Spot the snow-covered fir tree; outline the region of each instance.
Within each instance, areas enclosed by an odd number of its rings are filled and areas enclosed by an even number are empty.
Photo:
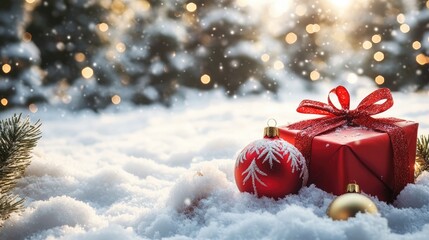
[[[322,79],[327,76],[335,75],[328,62],[331,56],[329,49],[330,40],[332,36],[329,30],[334,23],[336,17],[331,7],[324,2],[320,1],[302,0],[298,0],[292,2],[290,10],[284,17],[284,24],[276,35],[276,39],[283,45],[286,58],[286,68],[290,70],[297,75],[308,81],[314,81]]]
[[[40,62],[40,53],[36,46],[31,41],[31,36],[27,33],[25,33],[23,28],[26,22],[24,8],[25,0],[2,0],[0,4],[0,63],[1,67],[0,72],[0,111],[12,107],[26,107],[36,103],[45,101],[45,97],[40,88],[42,75],[38,66]]]
[[[100,62],[96,57],[101,48],[108,42],[108,38],[102,36],[102,32],[106,31],[108,10],[100,5],[100,1],[72,0],[44,0],[39,2],[31,14],[32,18],[31,24],[28,25],[27,30],[32,36],[34,42],[41,51],[41,66],[45,73],[44,84],[50,86],[61,102],[68,104],[72,101],[76,101],[77,107],[86,107],[95,108],[106,105],[105,100],[98,90],[94,90],[93,85],[104,85],[111,80],[108,74],[104,70],[105,62]]]
[[[267,68],[260,58],[263,54],[261,46],[258,46],[260,38],[260,32],[254,18],[243,8],[237,6],[233,0],[218,0],[214,1],[200,0],[189,0],[185,2],[186,11],[184,17],[188,29],[192,34],[190,35],[191,39],[187,42],[186,47],[188,54],[195,57],[194,73],[188,78],[184,79],[184,85],[201,89],[210,89],[219,87],[224,88],[226,92],[229,96],[244,95],[250,92],[254,92],[259,93],[267,90],[275,92],[278,88],[277,83],[268,73]],[[246,85],[254,85],[250,87],[246,87]]]
[[[363,13],[368,12],[372,13],[367,15],[355,14],[355,20],[360,19],[350,32],[353,45],[364,57],[351,65],[356,69],[361,69],[358,73],[373,79],[378,85],[389,88],[392,90],[399,90],[405,87],[410,87],[414,89],[421,88],[429,83],[429,72],[427,66],[428,62],[427,57],[429,53],[427,43],[429,17],[428,16],[428,8],[419,1],[405,1],[401,0],[389,1],[380,1],[372,0],[361,7],[359,11]]]
[[[184,45],[188,34],[181,20],[181,15],[182,5],[176,1],[154,1],[134,2],[131,1],[128,6],[133,9],[134,16],[130,21],[130,27],[125,30],[124,34],[118,39],[118,43],[124,45],[126,49],[121,53],[116,54],[116,60],[117,70],[125,86],[129,86],[132,90],[127,92],[131,101],[137,104],[147,104],[159,102],[169,106],[172,102],[175,94],[180,86],[181,79],[186,78],[186,71],[192,64],[192,58],[184,52]]]

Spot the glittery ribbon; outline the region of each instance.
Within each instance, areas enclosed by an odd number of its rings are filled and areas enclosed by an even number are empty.
[[[406,141],[405,134],[402,128],[394,124],[394,123],[402,120],[391,118],[374,118],[370,116],[386,111],[393,105],[393,99],[389,89],[385,88],[378,89],[370,94],[361,101],[355,110],[350,110],[350,95],[346,88],[342,86],[338,86],[330,91],[328,98],[328,104],[311,100],[303,100],[296,110],[301,113],[310,114],[326,115],[325,117],[297,122],[288,126],[289,129],[300,130],[296,136],[296,146],[302,153],[309,163],[311,156],[311,144],[314,137],[318,135],[335,129],[344,125],[361,126],[378,131],[387,133],[389,135],[393,151],[393,162],[394,176],[393,193],[396,195],[403,189],[408,182],[406,169],[409,167],[407,161],[407,157],[408,142]],[[331,100],[332,96],[336,96],[342,108],[335,107]]]

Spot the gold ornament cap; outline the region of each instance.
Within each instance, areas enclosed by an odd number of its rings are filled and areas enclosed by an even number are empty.
[[[275,126],[277,126],[277,123],[275,119],[269,119],[267,122],[267,127],[264,128],[264,137],[274,138],[275,137],[279,137],[279,129]],[[270,125],[270,124],[272,121],[274,125]]]
[[[346,192],[349,193],[360,193],[360,188],[358,184],[354,183],[350,183],[347,185]]]
[[[365,213],[373,214],[377,214],[378,210],[376,206],[372,200],[364,195],[360,194],[360,189],[358,184],[354,183],[351,183],[347,185],[346,193],[335,198],[330,204],[326,212],[328,216],[334,220],[346,220],[351,217],[355,217],[358,212]]]

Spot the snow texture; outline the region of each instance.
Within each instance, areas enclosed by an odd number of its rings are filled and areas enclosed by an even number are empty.
[[[41,106],[36,114],[29,114],[33,120],[41,118],[43,136],[33,155],[32,163],[27,170],[24,178],[19,182],[15,192],[26,199],[24,213],[11,216],[0,231],[0,239],[48,239],[85,240],[150,239],[385,239],[426,239],[429,234],[429,172],[424,172],[415,183],[407,185],[392,205],[373,199],[380,213],[376,215],[359,214],[348,221],[334,221],[326,216],[325,211],[335,196],[318,189],[314,185],[302,188],[299,193],[276,201],[268,198],[258,198],[251,194],[239,192],[234,182],[233,172],[236,153],[253,140],[260,139],[267,119],[275,118],[280,125],[311,117],[296,113],[295,109],[303,98],[323,101],[332,86],[318,85],[318,91],[310,93],[298,86],[284,90],[278,101],[259,96],[226,100],[220,92],[190,94],[186,102],[180,103],[168,109],[156,106],[140,107],[121,105],[120,109],[113,107],[97,114],[90,112],[66,112]],[[420,122],[419,134],[429,134],[429,110],[427,104],[427,93],[394,93],[395,106],[381,116],[392,116]],[[355,87],[352,92],[352,100],[355,104],[373,89]],[[8,112],[1,117],[9,117],[14,112]]]

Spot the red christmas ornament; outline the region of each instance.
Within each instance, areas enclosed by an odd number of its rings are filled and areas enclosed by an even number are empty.
[[[305,159],[299,150],[291,144],[280,138],[278,128],[274,126],[269,126],[264,129],[264,138],[253,142],[244,148],[238,156],[235,167],[235,179],[238,189],[242,192],[247,192],[252,193],[259,197],[264,196],[277,199],[282,198],[288,194],[297,193],[301,187],[305,185],[308,178],[308,172]]]

